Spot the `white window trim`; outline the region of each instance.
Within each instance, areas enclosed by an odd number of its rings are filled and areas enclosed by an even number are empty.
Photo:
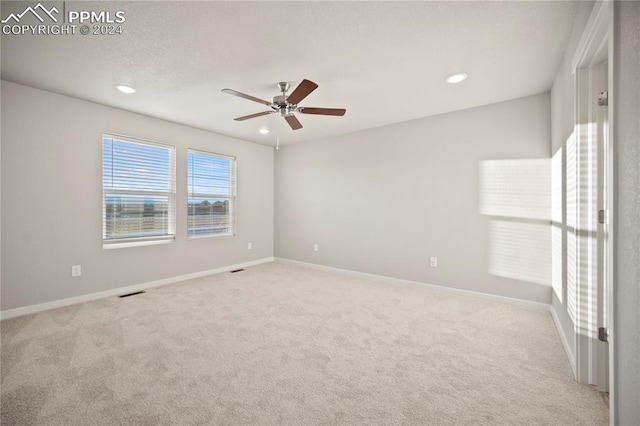
[[[175,239],[161,238],[162,239],[149,240],[145,240],[135,241],[131,239],[125,240],[114,240],[114,242],[103,244],[103,249],[107,250],[124,248],[129,247],[138,247],[143,246],[165,244],[169,244],[175,242]]]
[[[237,169],[237,157],[229,155],[189,148],[187,151],[187,204],[191,197],[229,198],[233,205],[232,214],[232,232],[215,234],[201,235],[197,235],[193,236],[189,235],[189,222],[188,204],[187,207],[187,226],[186,231],[188,240],[195,240],[211,238],[228,237],[236,236],[237,232],[237,188],[238,184]],[[230,197],[226,195],[202,193],[193,193],[188,191],[189,183],[189,173],[188,154],[193,153],[210,156],[214,156],[231,160],[232,168],[232,174],[234,179],[234,183]]]
[[[115,133],[103,133],[101,139],[101,163],[102,217],[102,239],[103,249],[115,249],[172,243],[175,241],[176,231],[176,207],[177,203],[176,188],[177,173],[176,164],[177,150],[175,145],[168,144],[131,136],[123,135]],[[110,193],[113,194],[119,193],[126,194],[149,194],[145,191],[109,190],[105,190],[103,181],[104,171],[104,155],[103,146],[105,138],[119,139],[128,142],[136,143],[155,146],[163,148],[170,148],[171,156],[170,160],[173,173],[173,178],[171,182],[171,192],[155,193],[156,194],[164,194],[169,197],[168,222],[169,230],[169,235],[150,237],[141,237],[110,239],[105,239],[105,231],[104,224],[106,220],[106,194]]]

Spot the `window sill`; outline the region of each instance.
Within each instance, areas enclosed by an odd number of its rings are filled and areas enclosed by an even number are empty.
[[[188,236],[187,239],[190,240],[195,240],[212,238],[223,237],[228,237],[237,235],[234,233],[222,233],[220,234],[214,234],[195,236]]]
[[[170,239],[151,240],[143,241],[134,241],[115,243],[106,243],[108,244],[103,243],[103,249],[107,250],[124,248],[133,247],[154,245],[174,243],[175,239]]]

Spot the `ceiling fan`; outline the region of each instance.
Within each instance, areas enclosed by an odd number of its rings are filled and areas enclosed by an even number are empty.
[[[329,108],[307,107],[298,106],[299,103],[318,87],[317,83],[304,79],[294,90],[290,95],[286,94],[290,87],[289,83],[285,82],[278,83],[278,87],[282,95],[274,96],[271,102],[248,95],[229,88],[222,89],[222,92],[243,98],[269,106],[271,110],[235,118],[234,121],[241,121],[266,115],[277,113],[286,120],[290,127],[294,130],[304,127],[293,113],[338,116],[343,116],[347,109]]]

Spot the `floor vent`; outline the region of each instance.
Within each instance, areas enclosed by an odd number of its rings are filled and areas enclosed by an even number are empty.
[[[243,269],[236,269],[238,270],[233,270],[229,272],[231,273],[235,273],[240,272],[245,270]]]
[[[123,298],[127,297],[142,294],[146,292],[144,291],[139,291],[131,293],[127,294],[117,296],[120,298]]]

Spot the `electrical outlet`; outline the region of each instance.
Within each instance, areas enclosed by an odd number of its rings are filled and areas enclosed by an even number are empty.
[[[77,277],[81,276],[81,265],[74,265],[72,266],[71,275],[73,277]]]
[[[247,248],[249,249],[247,250],[252,250],[252,242],[248,242]]]
[[[315,243],[314,242],[313,247],[314,252],[318,252],[319,251],[319,247],[317,243]]]
[[[430,257],[430,267],[437,267],[438,265],[438,261],[437,257]]]

